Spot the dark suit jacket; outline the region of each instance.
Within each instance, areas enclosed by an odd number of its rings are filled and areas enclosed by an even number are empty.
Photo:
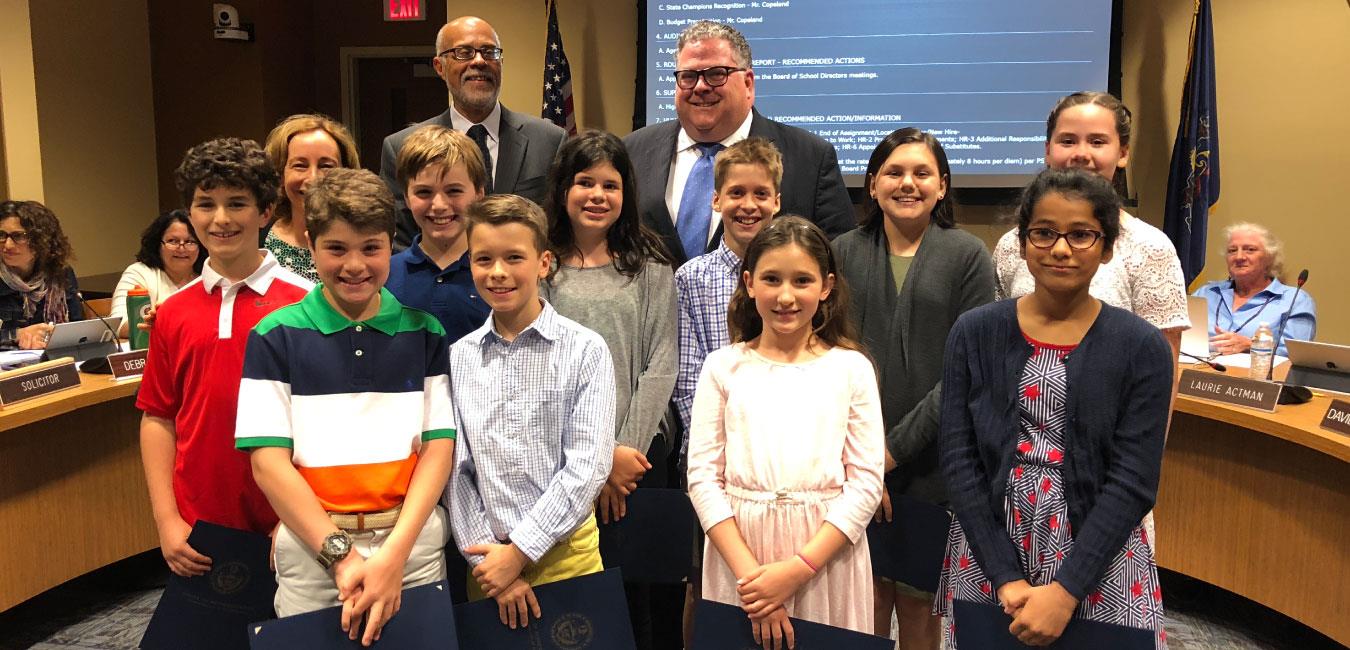
[[[839,169],[835,150],[828,142],[808,131],[773,121],[754,111],[749,136],[766,138],[775,144],[782,155],[784,170],[781,188],[781,213],[798,214],[816,223],[833,239],[857,226],[854,211]],[[638,176],[640,213],[645,223],[659,234],[679,266],[686,260],[665,197],[680,125],[676,119],[642,128],[625,137],[624,141]],[[722,232],[719,225],[717,233],[710,241],[708,250],[715,248]]]
[[[516,194],[542,204],[546,191],[546,176],[556,154],[566,137],[566,131],[543,119],[514,112],[502,106],[499,133],[498,158],[493,183],[494,194]],[[419,231],[404,201],[404,188],[398,185],[395,171],[398,153],[407,137],[418,128],[428,125],[440,125],[452,129],[451,108],[441,114],[424,122],[412,125],[385,138],[382,149],[380,174],[395,196],[398,229],[395,239],[396,249],[406,248]]]

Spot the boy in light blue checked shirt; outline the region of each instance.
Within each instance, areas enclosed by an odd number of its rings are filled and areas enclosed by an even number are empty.
[[[467,211],[470,267],[477,290],[493,311],[485,324],[450,347],[450,371],[460,440],[445,497],[458,547],[474,570],[468,585],[469,599],[495,598],[503,624],[514,628],[542,615],[531,586],[603,571],[593,505],[611,469],[614,439],[615,395],[614,372],[608,347],[601,336],[558,314],[539,294],[539,283],[552,269],[544,214],[536,204],[515,195],[494,195],[472,204]]]

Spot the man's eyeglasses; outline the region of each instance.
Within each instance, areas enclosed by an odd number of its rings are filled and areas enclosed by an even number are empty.
[[[481,55],[485,61],[496,61],[501,59],[503,52],[502,48],[493,46],[488,46],[477,48],[469,46],[457,46],[437,53],[437,57],[444,57],[448,55],[453,59],[459,61],[469,61],[473,59],[476,54]]]
[[[168,239],[161,242],[166,248],[178,249],[181,250],[186,249],[191,250],[199,248],[199,242],[191,240],[186,240]]]
[[[726,84],[731,74],[747,70],[743,68],[724,66],[714,66],[700,70],[677,70],[674,74],[676,84],[679,88],[687,90],[692,89],[697,85],[700,77],[711,87],[720,87]]]
[[[1046,249],[1054,248],[1060,238],[1064,239],[1073,250],[1086,250],[1095,245],[1097,241],[1103,237],[1104,233],[1098,231],[1083,229],[1074,230],[1067,233],[1062,233],[1050,228],[1032,228],[1027,231],[1027,241],[1037,248]]]
[[[0,230],[0,246],[3,246],[8,240],[12,240],[17,245],[22,245],[28,243],[30,240],[30,234],[25,231],[17,231],[11,232]]]

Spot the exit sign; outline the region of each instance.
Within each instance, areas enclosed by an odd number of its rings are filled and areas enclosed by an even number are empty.
[[[385,0],[386,11],[385,16],[385,21],[424,21],[426,17],[423,6],[422,0]]]

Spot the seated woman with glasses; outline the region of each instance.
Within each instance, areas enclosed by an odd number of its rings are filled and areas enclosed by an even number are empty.
[[[42,204],[34,201],[6,201],[0,204],[0,281],[0,347],[27,349],[44,349],[55,324],[83,319],[83,311],[77,297],[78,288],[74,271],[68,264],[72,256],[71,247],[55,215]]]
[[[128,334],[126,303],[127,292],[138,286],[148,291],[151,305],[157,306],[169,296],[199,276],[205,260],[186,211],[174,210],[158,215],[141,234],[141,246],[136,255],[136,262],[126,268],[114,290],[112,306],[109,315],[122,318],[119,335],[124,336]]]
[[[1252,338],[1262,322],[1278,337],[1276,355],[1287,356],[1285,341],[1289,339],[1313,340],[1316,330],[1316,311],[1313,299],[1305,290],[1296,292],[1295,287],[1281,283],[1283,264],[1282,243],[1264,227],[1253,223],[1234,223],[1225,230],[1225,258],[1229,279],[1209,282],[1195,292],[1193,296],[1206,298],[1211,352],[1219,354],[1235,354],[1249,351]]]

